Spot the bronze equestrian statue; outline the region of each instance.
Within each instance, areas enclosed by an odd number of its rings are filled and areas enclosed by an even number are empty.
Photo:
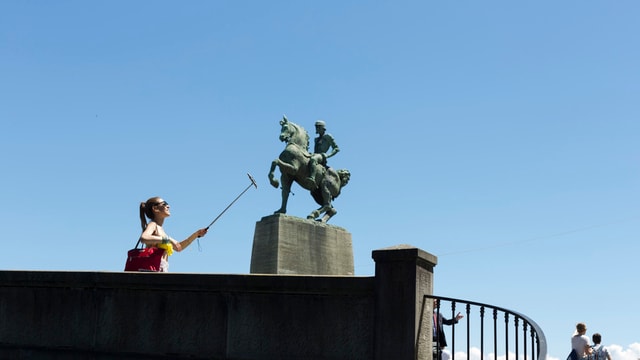
[[[281,128],[279,139],[286,143],[285,148],[280,154],[278,158],[273,161],[268,175],[271,185],[278,189],[281,183],[282,195],[282,203],[280,208],[273,213],[285,214],[291,187],[294,181],[310,192],[315,201],[322,206],[308,215],[306,219],[314,219],[322,222],[326,222],[337,213],[331,202],[338,196],[341,190],[350,181],[350,172],[345,169],[335,170],[319,163],[315,164],[315,176],[313,183],[309,182],[310,175],[309,162],[312,155],[308,152],[309,142],[309,136],[304,128],[290,121],[284,116],[280,122]],[[281,174],[280,181],[276,179],[274,174],[276,166],[280,169]]]

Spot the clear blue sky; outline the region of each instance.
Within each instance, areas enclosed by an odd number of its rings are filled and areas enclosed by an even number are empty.
[[[640,151],[637,144],[640,131],[640,4],[636,1],[370,1],[5,1],[0,2],[0,164],[2,250],[0,269],[122,271],[126,253],[139,236],[138,204],[152,196],[161,195],[173,208],[164,228],[178,240],[206,225],[248,185],[247,171],[257,179],[259,188],[248,191],[212,228],[203,240],[201,253],[195,245],[170,258],[172,272],[248,273],[255,223],[279,208],[280,192],[268,185],[268,167],[281,150],[278,122],[284,114],[313,133],[314,120],[323,119],[343,150],[329,161],[333,167],[350,169],[353,178],[335,203],[339,213],[329,222],[352,232],[357,276],[373,275],[372,250],[407,243],[437,255],[435,294],[494,304],[524,313],[540,324],[547,335],[551,359],[565,359],[576,321],[587,322],[589,331],[603,333],[603,344],[616,348],[615,360],[635,360],[640,357],[638,265]],[[288,214],[303,217],[317,206],[306,192],[294,185]]]

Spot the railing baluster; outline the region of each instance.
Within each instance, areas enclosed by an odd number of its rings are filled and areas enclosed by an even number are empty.
[[[539,343],[535,335],[533,327],[531,330],[531,335],[532,347],[531,351],[532,357],[532,359],[535,359],[535,350],[533,344],[535,340],[536,346],[539,350]],[[540,356],[540,353],[538,349],[538,356]],[[543,358],[542,360],[544,360]]]
[[[480,359],[480,360],[484,360],[484,321],[485,307],[483,306],[482,305],[480,310],[481,322],[481,347],[480,352],[481,350]]]
[[[470,321],[471,317],[470,316],[470,312],[471,306],[468,302],[466,305],[466,312],[467,334],[466,349],[467,355],[467,359],[469,358],[470,350],[470,328],[471,330]]]
[[[516,317],[514,317],[514,327],[515,347],[515,360],[518,360],[519,358],[519,342],[518,329],[519,319],[516,315]]]
[[[441,353],[441,349],[439,345],[440,342],[438,330],[436,329],[435,328],[436,334],[435,336],[436,340],[436,359],[432,359],[435,360],[440,360],[442,355]],[[441,308],[440,303],[438,300],[437,307],[437,319],[441,318],[440,317],[440,310]]]
[[[509,330],[508,326],[509,320],[509,314],[507,313],[504,314],[505,324],[505,360],[509,360]]]
[[[523,321],[523,350],[524,360],[527,360],[527,322],[525,321]]]
[[[451,353],[452,355],[451,360],[455,360],[455,326],[452,326],[451,332],[452,330]],[[451,305],[451,319],[454,320],[454,325],[455,323],[455,316],[456,316],[455,312],[456,306],[456,302],[452,300]]]
[[[497,351],[498,353],[497,344],[497,309],[494,308],[493,310],[493,314],[494,342],[494,359],[492,360],[497,360]]]

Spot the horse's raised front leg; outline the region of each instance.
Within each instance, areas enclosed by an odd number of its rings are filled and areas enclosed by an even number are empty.
[[[285,174],[283,173],[289,174],[295,177],[295,175],[298,171],[298,166],[297,162],[293,161],[293,163],[289,163],[282,160],[278,158],[278,159],[274,160],[275,165],[279,166],[280,168],[281,173]],[[273,163],[272,166],[274,166]]]
[[[277,159],[272,162],[269,174],[268,175],[269,180],[271,185],[276,188],[280,187],[279,186],[279,182],[275,177],[275,167],[276,169],[278,159]]]

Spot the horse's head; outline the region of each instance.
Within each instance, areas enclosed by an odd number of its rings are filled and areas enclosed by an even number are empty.
[[[307,150],[309,145],[309,136],[305,129],[295,123],[289,122],[285,115],[280,122],[281,128],[281,132],[279,137],[280,141],[285,142],[288,144],[295,144]]]
[[[280,122],[281,128],[281,132],[279,137],[280,141],[285,142],[290,142],[293,132],[292,128],[285,115],[283,118]]]

